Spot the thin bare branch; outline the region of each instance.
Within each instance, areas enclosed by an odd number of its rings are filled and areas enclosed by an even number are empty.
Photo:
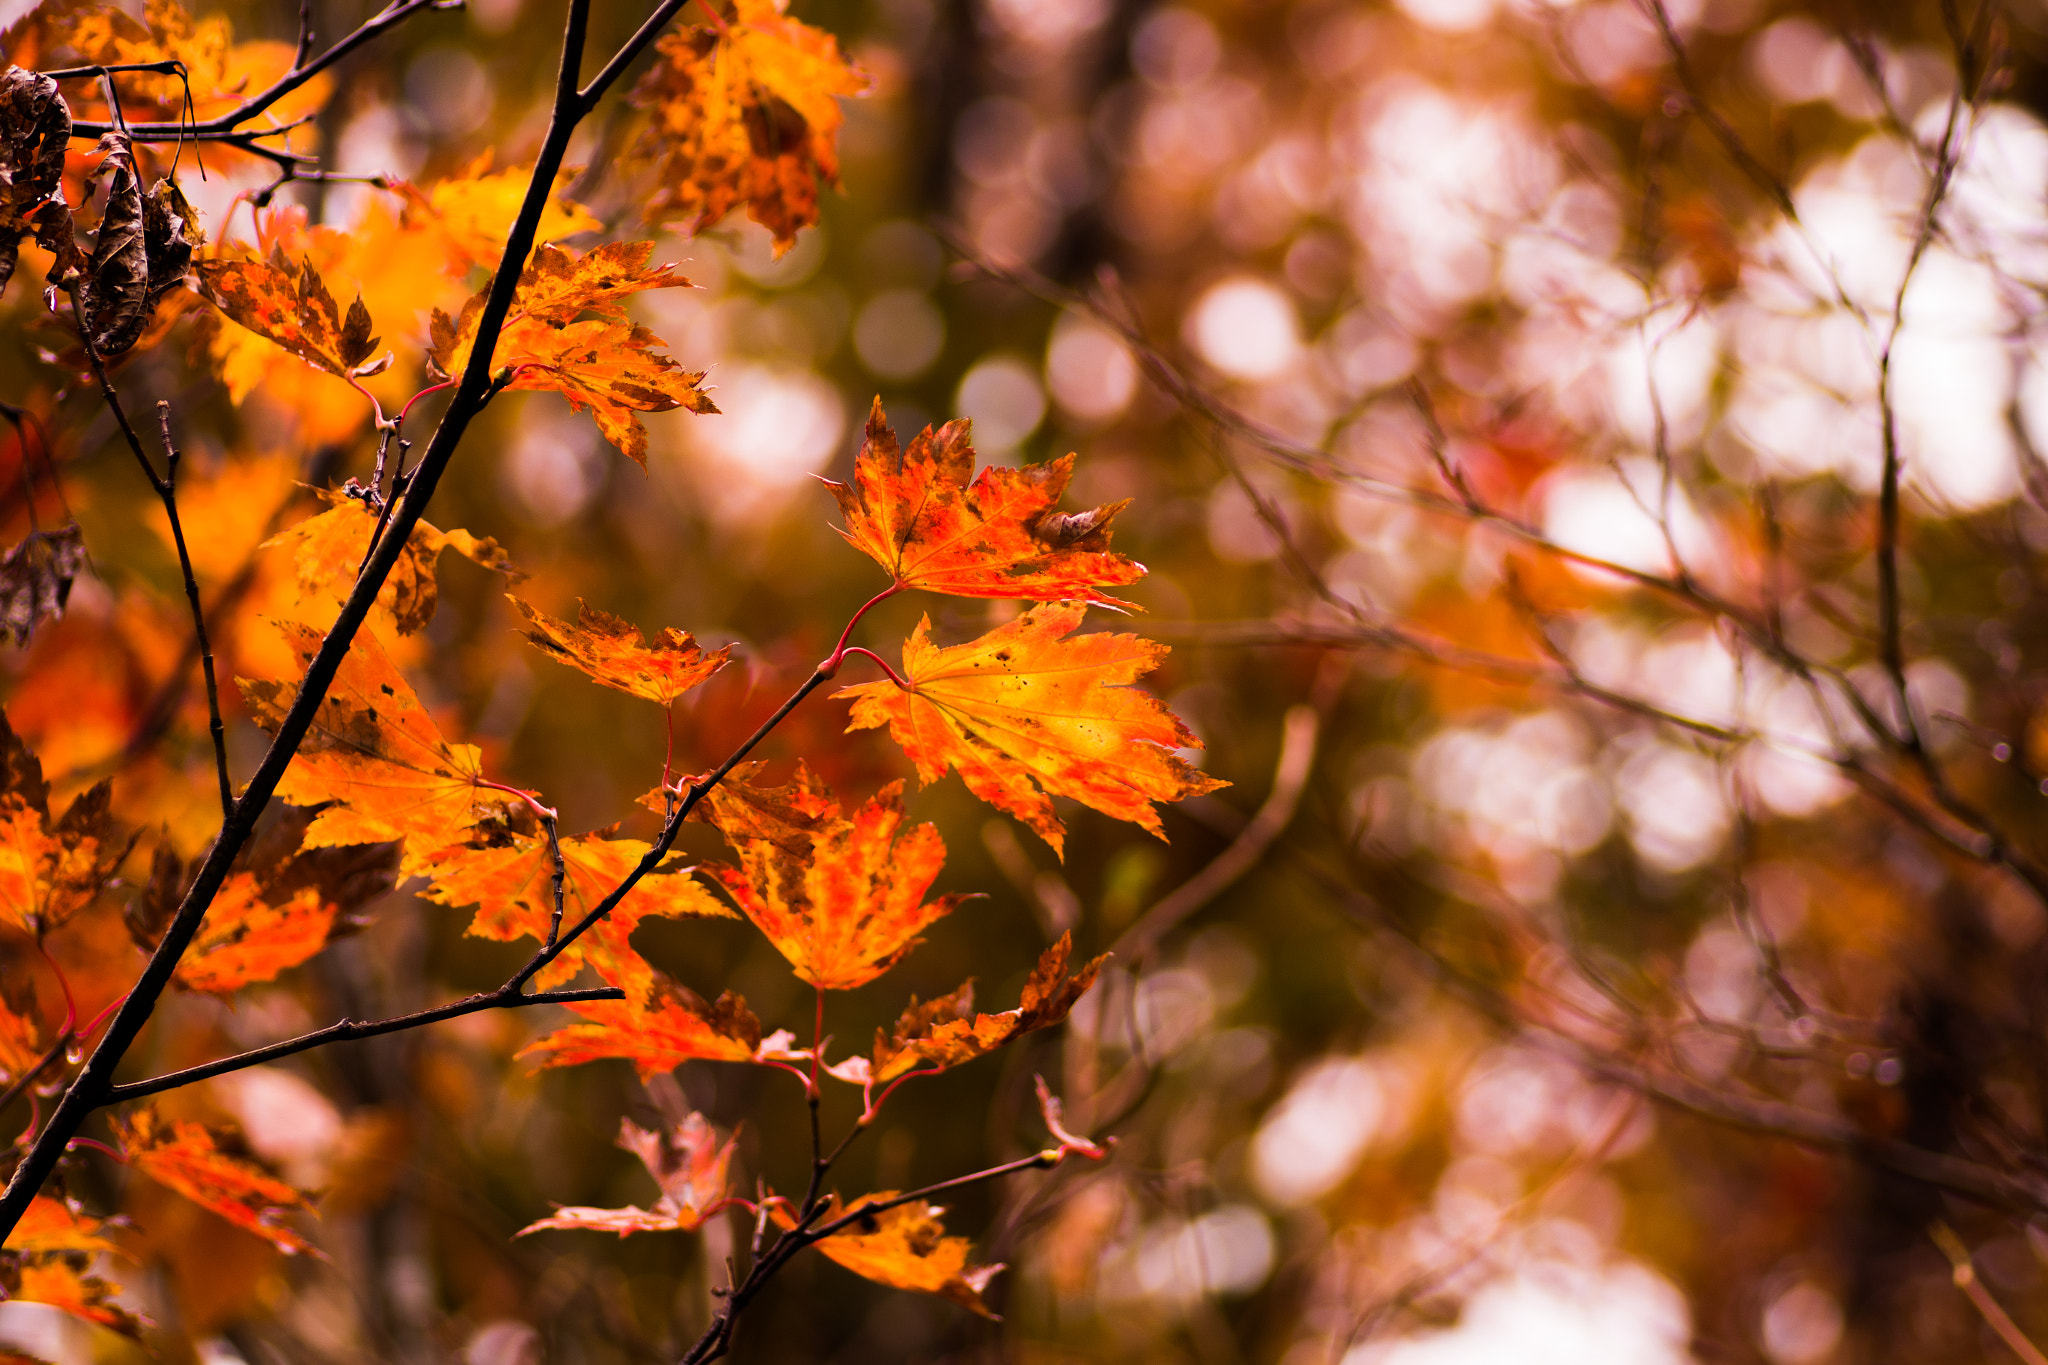
[[[346,1019],[300,1036],[155,1078],[111,1087],[102,1099],[102,1104],[116,1104],[153,1095],[334,1043],[357,1040],[408,1030],[486,1010],[625,999],[625,991],[614,987],[577,988],[523,994],[509,984],[493,991],[424,1010],[374,1021],[359,1022]]]
[[[1252,869],[1293,819],[1313,763],[1321,718],[1313,705],[1301,704],[1290,708],[1284,717],[1281,749],[1269,795],[1257,813],[1226,849],[1191,878],[1154,904],[1113,943],[1110,952],[1120,959],[1142,958],[1164,935]]]
[[[172,439],[169,401],[159,401],[158,408],[162,440],[166,454],[166,475],[157,489],[171,530],[184,587],[193,620],[194,636],[204,681],[209,717],[209,731],[213,748],[223,821],[232,817],[234,801],[215,667],[199,591],[176,502],[176,482],[182,454]]]

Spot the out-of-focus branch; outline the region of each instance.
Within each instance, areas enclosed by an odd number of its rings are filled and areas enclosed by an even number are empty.
[[[1283,719],[1281,750],[1269,795],[1253,818],[1226,849],[1185,882],[1153,905],[1113,943],[1110,952],[1120,959],[1141,959],[1163,936],[1253,868],[1294,817],[1315,757],[1320,720],[1316,707],[1304,703],[1290,708]]]
[[[2048,1365],[2048,1358],[2020,1329],[2010,1316],[1983,1285],[1975,1270],[1971,1254],[1967,1247],[1945,1223],[1936,1222],[1930,1230],[1931,1237],[1951,1263],[1953,1280],[1992,1329],[2026,1365]]]
[[[2005,1211],[2032,1214],[2048,1213],[2048,1182],[2036,1176],[1998,1169],[1865,1131],[1844,1120],[1769,1097],[1708,1085],[1573,1036],[1520,1010],[1509,998],[1436,952],[1398,916],[1313,859],[1300,858],[1296,864],[1318,880],[1343,912],[1361,926],[1384,931],[1415,954],[1432,975],[1472,1008],[1504,1030],[1536,1039],[1594,1076],[1723,1127],[1788,1141],[1852,1158],[1868,1166]]]

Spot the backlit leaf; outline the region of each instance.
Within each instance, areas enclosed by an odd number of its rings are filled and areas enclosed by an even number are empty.
[[[700,809],[738,851],[741,866],[707,866],[804,980],[826,989],[852,989],[876,978],[918,944],[917,931],[952,911],[966,897],[955,893],[927,903],[922,899],[944,864],[945,846],[936,829],[927,823],[904,832],[902,782],[891,783],[846,819],[823,785],[800,766],[795,783],[810,798],[800,806],[785,806],[793,817],[779,830],[768,828],[770,801],[749,795],[748,786],[729,781],[713,789]]]
[[[329,510],[296,523],[264,542],[264,548],[291,548],[302,604],[322,607],[299,616],[310,624],[327,624],[346,598],[369,551],[378,516],[374,508],[343,493],[325,490],[320,493]],[[376,600],[395,633],[411,636],[430,622],[439,600],[436,566],[442,551],[452,550],[484,568],[505,574],[515,582],[524,577],[495,540],[476,537],[463,530],[444,532],[421,520],[415,527]]]
[[[727,1197],[734,1140],[729,1138],[721,1145],[714,1129],[701,1115],[693,1112],[671,1130],[650,1132],[623,1118],[618,1146],[640,1158],[662,1192],[651,1210],[632,1205],[621,1208],[560,1207],[554,1215],[520,1230],[519,1237],[543,1229],[578,1229],[614,1232],[623,1237],[635,1232],[695,1229],[707,1211]]]
[[[282,1221],[288,1214],[310,1208],[304,1195],[250,1158],[221,1146],[215,1134],[197,1123],[166,1121],[146,1104],[125,1117],[114,1117],[109,1121],[131,1167],[289,1254],[312,1250],[311,1245]]]
[[[1025,984],[1017,1009],[994,1014],[974,1014],[972,980],[946,996],[920,1004],[915,998],[890,1030],[878,1030],[870,1058],[856,1057],[831,1069],[835,1077],[858,1084],[892,1079],[922,1065],[945,1070],[993,1051],[1030,1032],[1062,1022],[1094,982],[1107,955],[1088,961],[1070,975],[1067,970],[1072,954],[1071,934],[1065,934],[1043,954]]]
[[[359,293],[345,315],[308,258],[296,265],[277,247],[267,259],[225,256],[201,261],[197,267],[203,293],[229,318],[321,370],[344,378],[366,366],[378,345],[370,315]]]
[[[313,817],[286,807],[282,818],[244,848],[207,910],[198,932],[176,969],[174,980],[183,988],[225,996],[247,984],[269,980],[317,954],[333,936],[359,927],[347,914],[392,888],[399,849],[390,844],[304,849],[299,846]],[[193,871],[170,844],[168,833],[154,851],[150,878],[122,911],[132,938],[145,953],[153,951],[187,892]]]
[[[28,1074],[43,1059],[47,1045],[38,1016],[36,994],[32,983],[20,978],[0,979],[0,1084],[9,1084]]]
[[[86,1215],[64,1200],[46,1195],[37,1195],[6,1240],[6,1250],[28,1255],[67,1253],[99,1254],[103,1253],[120,1254],[120,1248],[102,1235],[107,1222]]]
[[[554,860],[545,838],[514,833],[502,842],[442,851],[431,870],[432,884],[423,895],[437,903],[453,907],[475,904],[479,907],[467,933],[500,942],[525,937],[544,942],[554,910]],[[539,984],[552,987],[574,976],[590,953],[614,957],[631,952],[627,944],[633,930],[647,918],[735,917],[711,892],[685,872],[651,872],[607,916],[538,975]],[[609,894],[653,847],[641,841],[590,834],[560,840],[565,872],[563,929],[573,926]]]
[[[36,935],[63,923],[94,899],[133,847],[134,835],[122,836],[111,812],[112,782],[105,779],[77,797],[54,823],[48,811],[48,792],[39,764],[0,713],[0,762],[5,762],[0,789],[0,920]]]
[[[1100,589],[1135,582],[1145,574],[1144,566],[1109,550],[1111,520],[1128,502],[1112,503],[1073,515],[1054,510],[1071,477],[1076,456],[1020,468],[986,467],[975,477],[970,419],[962,419],[923,431],[902,451],[877,398],[871,410],[850,486],[825,479],[846,520],[843,536],[888,571],[898,585],[963,596],[1044,601],[1072,599],[1133,608]]]
[[[283,970],[308,960],[326,945],[337,909],[311,888],[304,888],[275,905],[260,896],[253,876],[236,874],[228,878],[207,911],[206,918],[177,969],[175,979],[188,989],[225,996],[249,983],[272,980]]]
[[[308,827],[303,843],[310,848],[404,840],[401,876],[424,871],[437,851],[467,841],[478,823],[501,813],[511,797],[484,784],[479,750],[467,744],[449,744],[371,632],[361,632],[346,655],[295,758],[276,788],[279,798],[299,806],[325,806]],[[245,701],[260,726],[274,730],[291,706],[299,681],[237,679]],[[325,636],[318,629],[298,623],[277,623],[302,668],[315,656]]]
[[[816,1243],[817,1249],[834,1262],[874,1282],[898,1288],[940,1295],[988,1319],[998,1318],[982,1297],[989,1283],[1004,1265],[969,1266],[970,1241],[965,1237],[946,1236],[941,1219],[945,1209],[918,1199],[877,1212]],[[868,1204],[880,1204],[896,1197],[896,1192],[884,1190],[865,1195],[845,1208],[834,1193],[822,1221],[833,1221]],[[777,1221],[788,1227],[793,1220],[777,1206]]]
[[[432,233],[449,268],[459,273],[475,267],[495,268],[499,264],[505,243],[506,227],[517,217],[531,178],[531,167],[513,166],[491,173],[494,153],[488,149],[468,165],[425,189],[400,181],[392,186],[405,202],[404,218],[406,226]],[[548,199],[535,228],[536,241],[547,243],[575,233],[594,231],[603,225],[584,208],[560,196],[576,175],[575,171],[565,169],[557,173],[554,195]]]
[[[974,794],[1023,820],[1063,856],[1064,826],[1054,813],[1049,796],[1066,796],[1164,837],[1153,802],[1178,800],[1229,785],[1196,769],[1172,751],[1201,743],[1161,702],[1127,684],[1156,667],[1168,648],[1132,635],[1097,633],[1066,639],[1085,614],[1084,602],[1040,605],[971,643],[942,649],[931,644],[927,617],[905,645],[903,672],[910,691],[885,681],[842,689],[837,696],[854,698],[849,730],[887,725],[928,785],[956,767]]]
[[[551,617],[508,593],[509,599],[529,624],[523,637],[559,662],[580,669],[598,683],[666,705],[703,682],[730,660],[730,644],[706,655],[688,632],[664,627],[650,647],[638,628],[623,620],[579,602],[578,625]]]
[[[17,1284],[11,1285],[9,1297],[18,1301],[45,1304],[130,1336],[139,1335],[146,1322],[111,1301],[122,1286],[86,1273],[63,1257],[34,1258],[19,1267]]]
[[[642,78],[632,98],[652,116],[635,151],[655,164],[655,189],[646,211],[649,221],[680,220],[689,233],[710,228],[738,205],[773,233],[777,254],[791,246],[800,228],[817,222],[819,186],[838,184],[837,133],[843,117],[836,98],[866,93],[868,78],[843,60],[834,37],[782,14],[774,0],[734,0],[724,26],[704,26],[669,34],[658,43],[656,65]]]
[[[528,1045],[517,1055],[534,1059],[535,1069],[580,1064],[603,1059],[631,1060],[643,1080],[668,1071],[687,1060],[752,1061],[764,1045],[759,1022],[739,996],[729,990],[710,1004],[685,986],[635,958],[626,963],[608,962],[602,973],[609,983],[627,990],[628,999],[577,1004],[567,1007],[590,1022],[572,1025],[549,1034]]]
[[[513,367],[510,389],[561,392],[576,411],[590,410],[605,437],[644,467],[648,440],[636,414],[685,408],[704,415],[718,410],[698,387],[704,376],[655,351],[667,343],[627,318],[621,300],[646,289],[688,286],[669,266],[650,266],[652,242],[631,242],[601,246],[579,257],[551,246],[538,249],[522,277],[493,354],[493,371]],[[431,359],[442,373],[457,375],[468,365],[488,290],[475,294],[453,320],[438,310],[433,314]]]

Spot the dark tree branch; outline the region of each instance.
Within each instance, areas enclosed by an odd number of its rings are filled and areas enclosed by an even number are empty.
[[[223,821],[232,817],[234,802],[215,667],[199,593],[176,502],[176,482],[182,454],[173,441],[170,424],[170,403],[161,400],[158,405],[162,441],[166,452],[167,474],[157,489],[171,530],[186,594],[193,619],[194,633],[202,670],[209,713],[209,730],[213,746]]]
[[[369,1022],[345,1020],[297,1037],[175,1072],[141,1081],[111,1087],[101,1102],[113,1104],[146,1097],[341,1041],[350,1041],[404,1031],[485,1010],[624,999],[625,992],[615,987],[580,988],[523,994],[506,985],[493,991],[413,1013]]]

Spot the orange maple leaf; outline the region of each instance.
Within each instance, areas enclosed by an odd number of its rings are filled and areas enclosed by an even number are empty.
[[[0,712],[0,919],[36,936],[63,923],[98,896],[133,846],[135,835],[121,836],[111,811],[112,781],[106,778],[74,799],[62,816],[52,821],[40,763],[17,736]]]
[[[645,468],[648,437],[635,413],[685,409],[705,415],[718,409],[699,388],[704,372],[687,370],[654,348],[667,346],[658,335],[628,320],[622,300],[639,291],[689,285],[668,266],[650,267],[653,242],[610,243],[577,257],[550,245],[538,248],[522,276],[493,353],[494,367],[514,370],[508,389],[562,392],[575,412],[589,409],[604,436]],[[433,311],[431,361],[442,374],[459,374],[469,363],[488,288],[471,297],[454,320],[439,309]]]
[[[399,180],[391,188],[405,202],[400,221],[406,229],[432,234],[437,240],[437,252],[453,275],[464,275],[474,267],[495,268],[502,257],[507,226],[517,217],[531,179],[531,168],[517,165],[493,173],[494,150],[488,148],[473,161],[426,189]],[[542,243],[601,228],[601,222],[580,205],[561,196],[576,174],[573,170],[558,171],[553,189],[534,231]]]
[[[849,730],[887,725],[928,785],[956,767],[974,794],[1023,820],[1063,856],[1064,826],[1054,813],[1049,796],[1067,796],[1165,838],[1153,802],[1178,800],[1229,785],[1199,771],[1172,751],[1201,743],[1160,701],[1127,684],[1156,667],[1168,647],[1132,635],[1098,633],[1063,639],[1082,621],[1085,602],[1040,605],[971,643],[942,649],[931,644],[926,616],[902,652],[908,691],[889,681],[844,688],[835,695],[854,699]]]
[[[281,971],[310,959],[336,934],[359,927],[347,914],[392,889],[398,850],[391,844],[301,850],[301,841],[314,816],[290,809],[244,849],[205,913],[199,931],[177,967],[174,980],[185,989],[226,996],[245,985],[274,979]],[[122,912],[132,938],[145,953],[153,952],[189,888],[191,870],[165,833],[154,851],[150,876]]]
[[[845,538],[888,571],[898,587],[926,589],[961,596],[1045,601],[1075,599],[1135,610],[1135,605],[1106,595],[1100,588],[1134,583],[1146,573],[1144,566],[1109,550],[1111,520],[1129,501],[1104,505],[1076,515],[1053,510],[1071,479],[1075,455],[1025,468],[986,467],[976,478],[969,418],[925,429],[902,451],[875,398],[850,486],[824,479],[846,518]]]
[[[638,1157],[658,1184],[662,1194],[651,1210],[629,1205],[622,1208],[558,1207],[554,1215],[519,1230],[518,1237],[543,1229],[576,1229],[615,1232],[622,1238],[635,1232],[679,1230],[686,1231],[699,1227],[707,1213],[727,1197],[734,1138],[719,1144],[718,1135],[702,1115],[692,1112],[679,1124],[666,1131],[648,1131],[623,1118],[617,1145]]]
[[[800,764],[792,788],[772,789],[729,781],[712,790],[700,811],[739,851],[741,867],[711,864],[703,870],[716,877],[804,980],[824,989],[852,989],[875,979],[916,946],[918,930],[951,912],[966,896],[954,893],[927,903],[922,899],[944,864],[945,846],[935,827],[925,823],[898,837],[905,821],[901,781],[887,785],[847,820],[823,783]]]
[[[389,358],[370,360],[378,343],[369,311],[358,294],[344,317],[317,269],[305,258],[296,267],[280,248],[274,247],[268,259],[227,254],[196,263],[203,293],[226,316],[320,370],[345,378],[358,378],[382,371]]]
[[[125,1117],[115,1116],[110,1123],[130,1166],[290,1255],[313,1247],[282,1221],[288,1214],[311,1208],[303,1193],[275,1176],[253,1160],[221,1146],[215,1134],[197,1123],[165,1121],[146,1104]]]
[[[632,1061],[643,1080],[671,1070],[686,1060],[752,1061],[795,1057],[786,1031],[763,1038],[759,1022],[740,996],[728,990],[712,1003],[636,957],[609,956],[599,966],[600,976],[627,991],[627,1000],[570,1005],[569,1009],[590,1021],[555,1031],[526,1046],[517,1056],[536,1058],[535,1070],[614,1058]]]
[[[334,490],[321,490],[318,495],[329,504],[328,510],[295,523],[262,543],[261,549],[288,548],[293,551],[298,593],[294,606],[296,618],[316,626],[329,624],[350,592],[368,553],[379,515],[366,503]],[[494,539],[477,537],[464,530],[442,531],[421,520],[413,530],[377,598],[377,607],[398,635],[413,635],[426,626],[438,605],[437,561],[443,551],[452,551],[515,582],[525,577]]]
[[[122,1286],[84,1272],[64,1257],[37,1257],[19,1267],[17,1283],[8,1287],[10,1299],[45,1304],[130,1336],[138,1336],[147,1322],[110,1301]]]
[[[118,1246],[101,1235],[107,1226],[106,1221],[85,1215],[66,1200],[38,1194],[6,1240],[6,1250],[26,1255],[68,1253],[101,1254],[123,1254]]]
[[[45,1047],[35,1005],[34,988],[26,983],[0,983],[0,1084],[7,1084],[29,1073],[43,1057]]]
[[[502,812],[510,797],[484,783],[479,750],[467,744],[449,744],[371,632],[359,633],[336,675],[296,756],[277,787],[277,796],[297,806],[324,806],[306,830],[304,844],[310,848],[404,840],[401,876],[424,872],[437,851],[467,841],[477,824]],[[282,720],[298,688],[297,681],[237,679],[245,701],[259,724],[273,731]],[[301,623],[281,622],[278,627],[303,667],[309,663],[325,639],[321,631]]]
[[[656,64],[637,85],[633,102],[652,113],[635,151],[656,163],[656,188],[646,210],[649,222],[681,218],[688,233],[711,227],[739,204],[773,234],[777,255],[792,245],[799,229],[817,222],[819,184],[838,185],[837,133],[843,117],[836,98],[866,94],[868,78],[844,60],[833,36],[783,15],[775,0],[734,0],[728,22],[671,34],[659,41]]]
[[[176,970],[175,980],[189,990],[225,996],[250,983],[273,980],[281,971],[310,959],[326,945],[338,908],[312,887],[302,888],[277,904],[264,899],[255,876],[239,872],[228,877],[206,912],[206,918]]]
[[[513,832],[500,843],[444,850],[431,868],[432,884],[423,894],[436,903],[453,907],[475,904],[480,906],[467,931],[470,935],[504,942],[525,936],[544,942],[554,913],[554,859],[545,839]],[[629,953],[629,935],[646,918],[736,917],[686,870],[648,874],[604,919],[539,973],[539,984],[550,987],[572,978],[586,959],[615,959]],[[563,893],[565,929],[575,924],[608,895],[648,853],[652,845],[636,840],[603,837],[607,831],[560,840],[565,875]]]
[[[530,625],[523,637],[561,663],[581,669],[596,682],[667,706],[687,691],[701,684],[730,661],[730,644],[706,655],[688,632],[665,627],[650,647],[639,630],[628,622],[579,602],[579,623],[575,626],[541,612],[514,595],[506,595]]]
[[[877,1030],[872,1056],[851,1058],[827,1070],[838,1079],[865,1085],[890,1080],[928,1062],[933,1070],[948,1069],[999,1049],[1023,1035],[1062,1022],[1095,980],[1107,955],[1086,962],[1069,976],[1072,944],[1069,932],[1044,952],[1025,983],[1018,1008],[992,1015],[973,1013],[973,980],[947,995],[922,1004],[914,998],[890,1030]]]
[[[1005,1268],[1001,1263],[969,1267],[967,1259],[972,1244],[966,1237],[946,1236],[941,1219],[945,1209],[918,1199],[876,1212],[815,1244],[818,1250],[834,1262],[876,1283],[943,1296],[986,1318],[998,1319],[982,1297],[993,1276]],[[884,1190],[860,1197],[848,1208],[833,1193],[821,1222],[830,1222],[871,1204],[885,1203],[898,1193]],[[794,1226],[795,1220],[781,1204],[773,1206],[773,1217],[784,1227]]]

